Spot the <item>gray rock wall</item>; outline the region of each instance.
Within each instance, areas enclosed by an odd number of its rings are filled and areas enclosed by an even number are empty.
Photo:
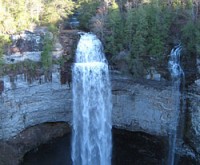
[[[52,74],[52,82],[42,82],[36,81],[31,84],[29,84],[23,80],[23,76],[19,76],[15,83],[10,83],[8,77],[3,77],[5,89],[1,96],[0,107],[0,139],[8,139],[16,135],[23,130],[31,126],[46,122],[54,122],[61,121],[70,122],[71,118],[71,109],[72,97],[70,88],[66,85],[61,85],[60,82],[59,74],[60,73],[56,72]]]
[[[194,151],[198,154],[200,161],[200,86],[196,85],[198,84],[194,84],[189,87],[188,99],[189,103],[188,111],[189,113],[188,127],[187,130],[187,136],[189,144]]]
[[[159,82],[152,81],[151,80],[152,84],[144,83],[135,82],[130,78],[115,76],[113,74],[112,79],[113,106],[113,125],[133,131],[143,131],[151,134],[158,135],[168,135],[169,131],[174,129],[173,125],[175,112],[173,108],[173,96],[172,98],[173,93],[171,87],[164,85]]]
[[[46,122],[52,122],[63,121],[71,123],[72,111],[72,97],[71,88],[67,85],[60,85],[60,76],[59,72],[54,72],[52,75],[52,82],[35,81],[29,85],[23,78],[23,75],[19,75],[14,83],[9,82],[9,77],[1,78],[4,82],[4,90],[1,96],[0,107],[0,139],[8,139],[16,135],[23,130],[31,126]],[[130,78],[122,76],[116,74],[112,74],[113,112],[113,125],[117,127],[123,128],[134,131],[143,131],[151,134],[162,135],[166,135],[170,129],[173,129],[173,116],[174,114],[172,100],[172,92],[170,86],[163,86],[157,82],[152,86],[152,84],[143,85],[140,83],[135,82]]]

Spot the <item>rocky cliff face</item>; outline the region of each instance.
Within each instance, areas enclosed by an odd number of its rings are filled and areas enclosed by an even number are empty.
[[[41,60],[41,54],[44,48],[45,42],[45,37],[49,36],[48,37],[48,39],[53,41],[52,56],[53,59],[56,59],[62,56],[64,50],[59,40],[56,35],[49,31],[47,27],[43,26],[45,27],[36,27],[34,30],[30,31],[21,31],[20,33],[11,35],[10,37],[12,42],[10,46],[7,48],[6,53],[3,57],[4,64],[5,63],[10,64],[17,63],[22,61],[29,60],[37,62]]]
[[[186,137],[187,141],[190,146],[195,152],[198,156],[200,161],[200,85],[198,84],[194,84],[189,87],[189,92],[187,98],[188,96],[188,106],[187,111],[188,117],[186,133]]]
[[[45,82],[43,77],[39,80],[35,81],[30,84],[23,79],[23,75],[18,75],[18,78],[14,82],[10,82],[9,77],[5,76],[2,80],[4,83],[4,90],[1,95],[0,110],[0,120],[1,124],[0,131],[0,139],[8,139],[16,135],[28,127],[42,123],[49,122],[58,122],[62,121],[71,123],[72,107],[72,98],[71,89],[68,84],[61,84],[60,80],[61,80],[60,74],[56,68],[52,74],[52,82]],[[117,127],[123,128],[134,131],[143,131],[151,134],[162,135],[167,135],[168,131],[173,128],[172,122],[174,113],[172,105],[172,94],[171,87],[164,85],[160,82],[144,83],[135,82],[131,78],[122,76],[116,73],[111,75],[112,82],[113,104],[113,125]]]
[[[112,74],[112,82],[113,104],[113,125],[118,127],[127,129],[133,131],[142,131],[146,132],[150,134],[160,135],[164,136],[170,131],[168,130],[173,130],[173,117],[175,113],[173,110],[173,103],[172,92],[171,87],[162,82],[148,81],[144,80],[136,81],[128,77],[121,76]]]
[[[38,80],[33,81],[31,84],[26,81],[22,75],[18,75],[15,81],[10,81],[9,76],[6,76],[0,79],[3,85],[3,90],[1,94],[0,109],[0,140],[7,140],[12,139],[20,133],[28,128],[42,123],[53,122],[66,122],[71,124],[72,114],[72,94],[70,84],[62,84],[61,81],[62,80],[58,66],[55,66],[52,75],[51,82],[45,80],[44,75]],[[173,93],[171,85],[161,81],[139,80],[135,80],[130,77],[127,77],[117,72],[111,72],[113,112],[112,116],[113,126],[116,127],[132,131],[142,131],[153,135],[168,136],[169,132],[174,129],[174,122],[175,110],[173,102]],[[186,96],[190,99],[190,118],[188,123],[190,123],[188,136],[190,147],[192,147],[197,154],[200,152],[199,140],[200,134],[199,119],[200,121],[199,112],[199,86],[193,86],[193,91]]]
[[[1,124],[0,131],[0,139],[8,139],[16,135],[25,129],[31,126],[46,122],[50,122],[65,121],[70,122],[71,118],[71,106],[72,100],[71,91],[68,85],[61,85],[60,82],[59,72],[52,72],[52,82],[45,82],[45,78],[41,76],[41,79],[30,84],[23,79],[23,75],[18,75],[16,82],[10,82],[9,77],[7,76],[3,77],[4,85],[4,90],[1,95],[0,110],[0,120]]]

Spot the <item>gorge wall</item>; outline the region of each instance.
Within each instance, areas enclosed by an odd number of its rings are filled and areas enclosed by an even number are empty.
[[[200,87],[197,83],[192,85],[189,88],[189,92],[187,96],[188,102],[188,108],[186,112],[187,114],[187,122],[186,134],[186,138],[189,143],[189,144],[194,151],[195,151],[199,158],[200,160]]]
[[[30,84],[23,79],[23,75],[18,75],[16,80],[11,83],[8,76],[3,77],[1,81],[4,81],[4,90],[1,95],[0,110],[0,120],[1,124],[0,131],[0,139],[8,139],[16,135],[25,129],[31,126],[46,122],[57,122],[62,121],[71,123],[72,107],[72,100],[71,87],[67,84],[61,84],[60,81],[61,77],[56,66],[52,75],[52,82],[44,82],[44,77],[41,77],[42,80],[36,80]],[[168,131],[173,128],[173,118],[174,114],[172,100],[173,100],[171,87],[160,82],[148,81],[150,83],[146,83],[143,81],[139,82],[133,81],[133,79],[129,77],[123,76],[121,74],[113,72],[111,76],[112,83],[113,115],[113,125],[122,128],[133,131],[143,131],[151,134],[160,135],[167,135]]]
[[[72,114],[72,93],[70,85],[61,83],[61,76],[58,65],[55,65],[52,74],[52,81],[45,81],[45,77],[41,76],[40,80],[36,80],[29,84],[25,79],[23,75],[18,75],[14,81],[10,80],[9,76],[5,76],[1,78],[1,82],[3,82],[4,88],[0,96],[1,97],[0,106],[0,140],[8,140],[13,139],[23,131],[29,128],[43,123],[62,122],[66,122],[71,126]],[[140,131],[148,133],[152,135],[164,136],[167,137],[170,131],[174,129],[174,116],[175,114],[173,100],[173,93],[171,84],[167,83],[167,81],[155,81],[142,79],[138,80],[132,78],[124,75],[117,71],[111,71],[112,97],[113,106],[112,117],[113,127],[121,128],[132,131]],[[187,127],[186,134],[187,144],[196,154],[198,156],[200,151],[199,140],[200,135],[199,118],[199,111],[200,107],[199,102],[200,93],[198,84],[194,84],[190,86],[190,92],[188,92],[186,97],[189,103],[188,109],[188,115],[189,117],[186,123]]]

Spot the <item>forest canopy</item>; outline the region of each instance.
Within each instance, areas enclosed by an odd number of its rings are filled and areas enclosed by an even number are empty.
[[[34,23],[39,25],[46,24],[46,25],[51,24],[55,24],[62,20],[64,18],[68,17],[73,12],[75,5],[75,3],[71,0],[0,0],[0,34],[11,34],[28,28]]]
[[[200,55],[200,1],[196,0],[105,0],[104,3],[95,16],[91,18],[92,25],[91,27],[92,31],[100,37],[104,44],[106,53],[110,54],[114,56],[121,52],[125,52],[129,54],[129,58],[128,61],[132,61],[130,65],[134,66],[135,60],[137,64],[139,60],[144,57],[151,57],[158,60],[163,58],[169,55],[171,48],[177,44],[181,44],[183,47],[183,52],[189,56]],[[106,6],[105,2],[107,5],[106,9],[102,6]]]
[[[75,12],[79,13],[78,18],[80,22],[80,29],[94,32],[104,44],[106,54],[109,54],[113,57],[122,52],[128,54],[128,60],[130,67],[130,69],[143,61],[143,65],[146,61],[142,59],[146,58],[147,59],[152,58],[161,61],[168,56],[172,47],[177,44],[181,44],[183,47],[183,52],[189,56],[193,56],[200,55],[200,4],[199,0],[75,0],[21,0],[0,0],[0,56],[2,53],[4,44],[9,43],[9,35],[28,28],[32,25],[46,25],[55,28],[65,19],[66,19]]]

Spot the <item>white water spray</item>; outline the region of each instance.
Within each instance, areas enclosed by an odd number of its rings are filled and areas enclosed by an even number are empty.
[[[93,34],[86,33],[81,36],[80,40],[77,46],[76,55],[76,62],[73,67],[73,122],[72,145],[72,160],[74,165],[111,165],[111,153],[112,143],[111,126],[112,128],[111,119],[111,111],[112,107],[111,98],[111,91],[109,75],[108,66],[103,52],[103,48],[101,43],[99,39]]]
[[[175,163],[176,144],[177,137],[178,133],[178,126],[180,119],[180,112],[181,94],[180,87],[182,78],[183,80],[184,74],[184,73],[181,67],[180,62],[180,54],[182,49],[181,45],[179,45],[172,49],[170,56],[169,65],[169,69],[172,79],[173,86],[172,90],[173,94],[173,98],[174,102],[173,103],[173,107],[175,107],[175,114],[173,123],[174,129],[170,131],[169,144],[168,165],[174,165]]]

